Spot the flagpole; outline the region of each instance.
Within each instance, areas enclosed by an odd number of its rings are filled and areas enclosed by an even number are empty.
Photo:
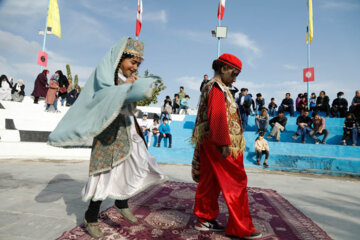
[[[45,28],[43,42],[42,51],[45,52],[46,40],[47,36],[47,32],[48,18],[50,4],[50,0],[49,1],[47,11],[46,23]],[[40,72],[44,71],[43,70],[43,66],[41,64],[40,68]]]
[[[310,45],[311,41],[310,30],[310,7],[308,3],[308,10],[307,15],[308,13],[308,18],[307,35],[307,41],[308,39],[307,48],[307,68],[310,68]],[[307,104],[309,108],[309,99],[310,95],[309,81],[307,81]]]
[[[219,17],[218,26],[221,26],[221,0],[219,2]],[[222,38],[218,37],[218,41],[217,52],[217,57],[221,56],[220,55],[220,43],[221,39]]]

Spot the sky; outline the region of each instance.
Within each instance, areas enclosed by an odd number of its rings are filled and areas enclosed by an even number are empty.
[[[253,94],[262,93],[267,105],[271,97],[275,97],[277,103],[281,102],[286,92],[290,92],[294,98],[301,92],[306,92],[306,85],[303,81],[303,70],[307,65],[306,24],[307,18],[307,9],[306,0],[227,0],[222,25],[228,27],[228,37],[221,41],[221,53],[230,53],[236,55],[243,63],[243,68],[234,85],[239,89],[245,87]],[[143,0],[143,22],[139,39],[145,43],[145,58],[139,70],[141,76],[147,68],[150,73],[161,76],[167,88],[160,94],[158,106],[162,103],[166,95],[172,96],[179,91],[179,86],[185,86],[185,92],[191,97],[189,106],[196,109],[199,97],[199,89],[204,73],[213,76],[212,63],[217,57],[217,39],[211,36],[211,31],[218,25],[217,12],[219,0]],[[61,40],[53,35],[48,36],[46,46],[49,57],[48,68],[51,74],[60,69],[66,74],[66,64],[70,64],[73,76],[78,73],[80,84],[84,85],[91,73],[108,50],[119,40],[125,36],[135,37],[137,0],[58,0],[60,12],[62,35]],[[315,82],[310,84],[310,92],[318,93],[324,89],[332,102],[338,91],[343,91],[349,102],[353,98],[356,89],[360,89],[360,0],[313,0],[314,36],[311,46],[311,66],[315,67]],[[15,82],[20,79],[24,80],[27,95],[31,94],[36,76],[40,71],[40,67],[36,64],[38,50],[42,49],[43,36],[38,35],[38,31],[45,28],[48,0],[0,0],[0,73],[14,78]]]

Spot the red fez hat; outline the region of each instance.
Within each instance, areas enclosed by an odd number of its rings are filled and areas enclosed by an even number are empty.
[[[220,61],[240,71],[241,71],[242,67],[242,62],[235,56],[231,54],[225,53],[226,54],[222,54],[218,59]]]

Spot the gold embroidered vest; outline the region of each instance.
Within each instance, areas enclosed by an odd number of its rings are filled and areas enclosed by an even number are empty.
[[[207,84],[205,86],[201,94],[197,117],[193,131],[192,138],[192,143],[195,144],[195,148],[192,165],[193,165],[192,172],[193,177],[194,181],[198,182],[199,178],[200,164],[199,151],[199,147],[203,142],[206,137],[208,137],[209,132],[208,115],[208,108],[207,103],[209,94],[212,88],[217,86],[222,90],[224,94],[227,119],[229,133],[231,142],[230,149],[230,153],[233,158],[236,158],[238,154],[242,154],[245,148],[245,139],[242,134],[243,130],[242,128],[242,124],[239,112],[238,107],[232,95],[229,90],[226,86],[221,80],[214,78]]]

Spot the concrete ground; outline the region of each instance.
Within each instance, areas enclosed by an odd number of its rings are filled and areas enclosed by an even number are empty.
[[[2,201],[0,205],[0,240],[33,240],[57,239],[63,232],[71,229],[82,222],[84,213],[87,207],[87,203],[82,202],[80,192],[87,179],[89,161],[29,160],[11,160],[1,159],[0,164],[0,194]],[[360,180],[356,179],[303,174],[286,173],[256,169],[247,169],[249,186],[274,189],[283,196],[326,231],[332,238],[344,240],[349,239],[359,239],[360,233]],[[162,169],[172,180],[179,181],[191,182],[190,166],[183,165],[161,164]],[[113,200],[107,200],[102,205],[102,211],[113,204]]]

